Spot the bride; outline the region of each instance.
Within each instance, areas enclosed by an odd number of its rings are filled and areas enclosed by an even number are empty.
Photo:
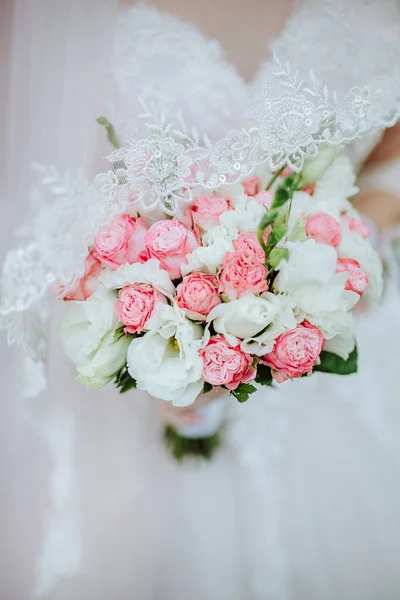
[[[59,346],[57,329],[50,341],[47,388],[38,398],[27,400],[22,394],[20,355],[2,346],[2,514],[1,593],[8,600],[46,599],[163,600],[370,600],[397,599],[400,582],[399,392],[398,341],[400,326],[395,224],[400,215],[400,165],[397,148],[400,136],[396,127],[382,135],[385,125],[393,125],[399,107],[388,107],[388,119],[374,122],[376,127],[350,145],[348,154],[361,173],[358,206],[375,223],[387,266],[386,292],[381,306],[359,315],[360,373],[345,379],[317,375],[257,393],[244,407],[226,401],[224,445],[210,462],[175,463],[159,439],[163,421],[180,428],[198,422],[198,408],[179,409],[136,392],[120,397],[110,388],[92,393],[82,390]],[[2,249],[11,244],[10,229],[23,221],[32,160],[71,171],[85,164],[88,179],[98,170],[97,158],[110,152],[104,134],[94,120],[104,112],[122,133],[123,122],[140,112],[137,95],[159,104],[168,119],[181,113],[190,126],[196,125],[216,139],[228,132],[253,105],[263,81],[274,73],[273,52],[308,76],[310,69],[339,92],[362,86],[355,108],[360,114],[365,94],[376,92],[386,99],[378,78],[394,72],[400,49],[400,15],[396,1],[286,0],[209,1],[157,0],[145,5],[88,0],[61,2],[16,0],[5,10],[3,43],[10,57],[3,74],[6,107],[2,198],[6,198]],[[372,76],[376,90],[363,86]],[[33,376],[27,391],[33,394]]]

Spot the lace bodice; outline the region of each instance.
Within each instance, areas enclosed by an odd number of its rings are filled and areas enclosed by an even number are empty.
[[[400,8],[395,0],[306,0],[298,5],[282,34],[271,46],[272,56],[263,63],[253,81],[247,84],[227,61],[218,43],[205,37],[194,27],[142,4],[121,13],[116,33],[111,86],[110,115],[124,144],[110,156],[110,167],[91,182],[75,184],[61,173],[38,166],[41,185],[35,195],[36,216],[25,230],[28,242],[6,260],[2,282],[1,325],[7,329],[10,342],[20,341],[36,359],[43,357],[43,339],[48,328],[42,299],[46,290],[55,279],[67,282],[80,274],[83,264],[83,251],[98,227],[132,200],[133,192],[138,210],[163,210],[170,214],[178,213],[199,187],[211,190],[223,184],[234,184],[264,162],[273,170],[286,164],[296,171],[300,170],[306,158],[315,156],[322,145],[340,145],[369,134],[369,141],[358,146],[356,155],[359,159],[379,130],[394,123],[400,114],[400,82],[397,66],[400,47]]]

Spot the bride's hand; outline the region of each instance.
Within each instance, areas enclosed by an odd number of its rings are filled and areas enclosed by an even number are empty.
[[[179,407],[175,406],[170,402],[158,399],[155,399],[156,406],[159,414],[164,422],[176,428],[179,428],[188,425],[197,423],[200,421],[200,417],[196,414],[195,409],[202,405],[213,401],[221,397],[225,396],[229,393],[226,389],[220,388],[216,388],[205,394],[200,394],[196,400],[192,405],[185,407]]]

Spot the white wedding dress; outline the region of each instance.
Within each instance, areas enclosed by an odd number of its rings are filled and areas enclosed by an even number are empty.
[[[21,395],[21,365],[18,352],[6,350],[2,339],[3,389],[1,437],[2,519],[0,596],[6,600],[27,600],[32,597],[54,600],[398,600],[400,590],[400,376],[398,346],[400,323],[397,263],[390,253],[390,272],[383,304],[359,317],[360,374],[345,378],[318,375],[257,392],[244,406],[228,401],[223,447],[211,462],[176,464],[165,449],[160,436],[161,426],[152,401],[139,391],[121,397],[111,387],[98,391],[87,391],[74,381],[74,371],[61,350],[56,329],[50,343],[48,388],[38,398],[28,400]],[[237,115],[251,107],[262,79],[274,68],[267,59],[251,84],[245,83],[223,56],[217,43],[207,39],[194,27],[142,5],[122,13],[115,28],[115,51],[107,110],[118,131],[122,121],[140,110],[136,94],[161,103],[168,119],[180,111],[189,125],[200,125],[218,138],[237,125]],[[359,57],[354,62],[340,42],[351,9],[346,2],[309,2],[294,15],[272,49],[294,64],[310,64],[310,54],[333,88],[347,85],[365,64]],[[365,35],[376,41],[382,36],[382,53],[364,67],[377,76],[385,68],[385,44],[399,29],[393,2],[377,2],[372,17],[363,13]],[[379,137],[378,133],[356,143],[352,152],[360,163]],[[99,144],[93,159],[107,148]]]

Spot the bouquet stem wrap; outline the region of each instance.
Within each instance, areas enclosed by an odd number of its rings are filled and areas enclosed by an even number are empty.
[[[176,430],[170,426],[166,427],[164,433],[165,440],[173,456],[179,461],[188,456],[201,457],[207,459],[211,459],[215,451],[220,445],[220,434],[225,410],[226,398],[220,398],[195,409],[195,413],[201,418],[198,423],[187,425]]]
[[[221,426],[225,410],[226,402],[226,398],[220,398],[199,407],[193,410],[200,418],[199,423],[190,424],[182,427],[177,430],[177,433],[183,437],[193,439],[206,438],[212,436],[218,432]]]

